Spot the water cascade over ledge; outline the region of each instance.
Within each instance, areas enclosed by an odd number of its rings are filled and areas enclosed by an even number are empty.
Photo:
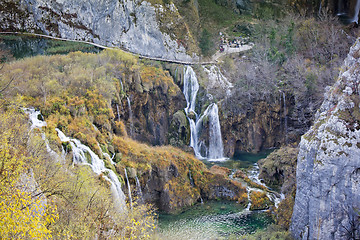
[[[223,147],[220,124],[218,113],[218,107],[216,103],[213,103],[209,105],[202,115],[199,116],[195,111],[196,99],[199,88],[198,80],[194,71],[191,66],[187,66],[187,67],[184,71],[184,86],[183,91],[187,104],[186,108],[184,109],[186,114],[189,121],[190,129],[191,133],[190,140],[190,145],[194,150],[196,157],[200,159],[205,159],[205,158],[218,161],[219,160],[224,160]],[[205,139],[201,136],[203,131],[208,130],[209,135],[205,134],[209,138]],[[208,126],[208,129],[205,127]]]
[[[58,132],[58,136],[62,142],[69,142],[72,148],[73,156],[73,163],[78,164],[89,165],[93,172],[99,175],[103,173],[103,178],[111,184],[111,189],[115,202],[115,204],[121,212],[125,206],[125,196],[121,188],[121,184],[116,174],[110,169],[106,168],[103,160],[98,157],[90,148],[84,145],[77,139],[72,139],[68,137],[60,130],[56,128],[55,130]],[[47,126],[46,122],[38,119],[41,115],[40,111],[35,111],[35,109],[23,109],[29,116],[30,120],[32,124],[30,130],[31,131],[35,128],[40,128]],[[56,159],[60,159],[57,153],[51,149],[46,138],[44,133],[42,133],[42,138],[45,142],[47,152],[51,155]],[[91,163],[88,163],[86,156],[86,152],[90,155]],[[63,150],[63,158],[65,157],[64,148]]]
[[[119,207],[119,210],[123,210],[125,207],[125,196],[121,188],[121,184],[119,180],[117,175],[110,169],[106,168],[103,160],[88,147],[82,144],[79,140],[70,138],[65,135],[62,131],[56,128],[57,133],[58,131],[58,136],[62,142],[69,142],[72,148],[73,154],[73,163],[78,164],[89,165],[93,172],[98,175],[103,174],[103,178],[111,184],[111,189],[115,202],[115,206]],[[87,162],[86,153],[90,154],[91,162]]]

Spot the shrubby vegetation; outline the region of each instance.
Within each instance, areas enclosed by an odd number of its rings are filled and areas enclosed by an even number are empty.
[[[33,181],[33,175],[30,166],[38,163],[39,159],[35,156],[31,155],[27,149],[28,133],[26,121],[16,106],[6,105],[0,111],[0,137],[1,141],[0,146],[0,236],[4,239],[23,239],[27,238],[46,239],[51,238],[52,232],[48,225],[53,224],[58,218],[57,208],[48,201],[48,203],[44,202],[43,196],[39,195],[35,188]]]
[[[157,78],[167,74],[149,66],[139,65],[135,57],[116,51],[105,51],[99,55],[82,53],[73,53],[63,56],[58,55],[46,57],[39,56],[1,65],[1,81],[2,91],[0,132],[2,141],[0,152],[1,169],[0,214],[1,236],[7,238],[23,238],[88,239],[96,236],[100,239],[132,239],[136,238],[147,239],[151,237],[156,225],[154,212],[151,206],[135,202],[132,208],[128,207],[126,212],[121,212],[114,204],[107,181],[101,176],[97,176],[86,166],[72,166],[71,153],[65,160],[55,157],[47,152],[44,141],[41,137],[41,130],[35,129],[30,133],[27,128],[28,116],[21,111],[21,107],[32,106],[39,108],[48,124],[44,131],[52,149],[59,153],[62,146],[70,153],[71,147],[60,142],[54,127],[60,128],[69,136],[78,138],[101,156],[102,151],[109,152],[108,148],[115,146],[117,152],[124,157],[124,163],[135,159],[133,151],[137,149],[137,143],[121,139],[126,137],[126,131],[121,121],[114,122],[114,114],[111,107],[111,102],[118,101],[126,95],[126,83],[121,90],[120,80],[126,81],[129,75],[137,72],[154,85],[168,84],[167,89],[171,94],[172,88],[171,82],[161,81]],[[24,187],[18,186],[26,172],[33,173],[34,188],[28,193]],[[157,150],[163,153],[165,159],[174,157],[165,150]],[[10,103],[20,95],[23,100],[15,105]],[[117,141],[126,142],[128,147],[120,145],[116,145]],[[119,136],[112,135],[112,130],[120,132]],[[45,209],[37,214],[38,209]]]
[[[132,239],[136,238],[149,239],[155,228],[155,216],[151,206],[136,203],[132,208],[128,207],[126,212],[121,212],[114,204],[107,181],[100,176],[96,176],[87,166],[72,166],[72,159],[71,154],[65,159],[51,155],[47,151],[39,129],[28,130],[28,116],[19,109],[27,104],[19,100],[15,103],[3,103],[0,110],[0,134],[1,138],[0,159],[0,236],[5,239],[90,239],[96,236],[100,239]]]
[[[229,98],[225,104],[235,111],[230,106],[243,105],[245,110],[252,107],[251,102],[264,100],[269,101],[270,99],[280,101],[282,91],[290,98],[294,98],[295,102],[307,106],[311,101],[316,107],[320,104],[325,87],[334,83],[338,73],[340,65],[347,54],[348,50],[355,38],[351,32],[347,32],[339,22],[325,13],[318,18],[301,16],[290,13],[283,19],[273,19],[254,26],[253,31],[253,39],[256,45],[247,57],[231,57],[225,61],[223,66],[226,71],[236,69],[230,76],[237,80],[235,97]]]

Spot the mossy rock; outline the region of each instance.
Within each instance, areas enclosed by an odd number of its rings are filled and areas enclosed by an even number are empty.
[[[182,148],[183,147],[188,146],[190,141],[190,128],[188,120],[185,114],[184,110],[179,110],[174,114],[172,119],[171,122],[168,134],[168,138],[170,145]]]

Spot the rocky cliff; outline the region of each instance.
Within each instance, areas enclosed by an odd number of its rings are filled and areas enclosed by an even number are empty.
[[[174,4],[162,4],[162,1],[152,3],[145,1],[129,1],[107,0],[97,1],[93,0],[89,1],[79,0],[81,1],[59,0],[55,1],[35,0],[25,0],[17,1],[7,0],[2,2],[0,9],[0,27],[1,31],[21,31],[40,32],[46,34],[70,39],[83,40],[102,44],[108,46],[122,47],[132,52],[147,56],[190,61],[194,58],[196,59],[197,48],[194,40],[186,24]]]
[[[359,228],[351,228],[357,224],[360,205],[360,127],[359,91],[360,73],[359,69],[360,63],[360,42],[358,39],[346,59],[338,80],[334,86],[328,89],[321,107],[317,113],[313,127],[302,137],[297,163],[297,188],[295,204],[292,219],[291,231],[296,239],[358,239],[359,235]],[[352,238],[350,234],[354,234]]]

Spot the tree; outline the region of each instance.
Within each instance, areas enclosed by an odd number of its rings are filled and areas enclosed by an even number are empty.
[[[32,190],[34,186],[33,176],[29,168],[36,160],[28,155],[26,149],[26,140],[28,139],[26,125],[24,122],[24,116],[17,111],[12,105],[7,106],[7,111],[0,111],[0,236],[4,239],[18,239],[29,238],[48,239],[52,237],[51,232],[47,226],[52,223],[57,219],[56,208],[49,205],[44,202],[40,195],[35,194]]]

